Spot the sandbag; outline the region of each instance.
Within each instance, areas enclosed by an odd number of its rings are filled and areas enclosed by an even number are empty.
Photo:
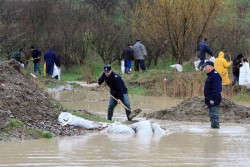
[[[250,84],[250,73],[249,64],[248,62],[244,62],[242,66],[243,67],[240,67],[239,81],[239,85],[244,85],[246,86],[249,82]]]
[[[210,59],[208,61],[214,62],[215,61],[215,57],[210,57]]]
[[[102,132],[114,134],[135,134],[135,131],[130,127],[126,125],[119,123],[114,123],[109,125],[108,126],[105,130],[102,131]]]
[[[151,122],[148,120],[144,121],[142,121],[132,124],[131,127],[132,128],[134,129],[137,135],[152,135],[153,133],[152,127],[151,126]]]
[[[194,62],[195,70],[198,71],[199,71],[199,67],[198,69],[200,62],[200,60],[198,60]],[[205,64],[207,61],[208,60],[205,60]],[[210,59],[211,59],[211,58],[210,57]],[[213,59],[213,61],[214,61],[214,60]]]
[[[171,68],[175,68],[177,72],[182,72],[183,70],[182,66],[179,64],[175,64],[170,66]]]
[[[155,123],[152,123],[151,126],[154,134],[157,135],[162,135],[166,133],[165,130],[162,129],[159,124]]]
[[[72,113],[65,112],[63,112],[59,115],[58,120],[62,126],[68,125],[77,126],[81,127],[85,129],[97,129],[102,128],[108,125],[104,123],[96,123],[92,121],[87,120],[83,118],[77,117],[71,114]]]

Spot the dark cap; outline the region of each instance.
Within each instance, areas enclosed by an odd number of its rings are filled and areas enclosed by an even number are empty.
[[[213,66],[214,68],[214,63],[212,61],[208,61],[202,66],[204,67],[208,65]]]
[[[108,72],[111,71],[111,65],[107,64],[109,65],[105,65],[104,68],[104,72]]]

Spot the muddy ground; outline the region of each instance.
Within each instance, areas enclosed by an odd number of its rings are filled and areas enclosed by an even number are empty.
[[[173,107],[169,109],[157,111],[155,111],[152,113],[148,114],[144,114],[144,116],[148,119],[159,119],[164,120],[181,121],[202,122],[209,122],[209,117],[208,113],[209,113],[208,109],[204,103],[204,97],[201,97],[197,96],[188,99]],[[241,106],[236,104],[231,101],[223,98],[220,107],[220,122],[225,123],[225,122],[230,123],[240,123],[249,124],[250,122],[250,107]]]
[[[86,133],[86,131],[82,129],[75,127],[69,126],[65,127],[59,126],[57,119],[59,114],[64,110],[57,101],[53,100],[43,89],[39,87],[39,81],[35,79],[31,76],[27,76],[23,75],[18,65],[14,60],[8,61],[0,62],[0,140],[3,141],[25,139],[32,139],[41,137],[41,131],[43,132],[47,131],[51,132],[56,136],[63,136],[80,135]]]

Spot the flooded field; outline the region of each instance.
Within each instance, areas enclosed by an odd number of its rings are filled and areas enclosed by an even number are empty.
[[[219,130],[215,130],[211,129],[209,123],[183,122],[178,122],[162,120],[150,120],[160,124],[166,131],[166,135],[139,136],[135,135],[115,134],[108,134],[95,131],[83,136],[36,140],[13,142],[8,142],[0,145],[0,166],[46,166],[50,167],[55,166],[89,166],[93,167],[106,166],[120,167],[121,166],[127,167],[162,166],[214,166],[219,167],[250,166],[250,126],[247,124],[234,124],[224,123]],[[78,110],[84,109],[99,116],[106,117],[109,96],[106,92],[84,91],[79,90],[77,91],[64,91],[55,93],[54,96],[66,107]],[[144,113],[149,113],[155,110],[169,108],[179,103],[182,100],[163,97],[152,97],[136,96],[130,96],[132,108],[141,108]],[[124,110],[121,106],[117,106],[114,113],[114,119],[121,121],[126,120]],[[136,120],[145,120],[141,116],[142,112]]]

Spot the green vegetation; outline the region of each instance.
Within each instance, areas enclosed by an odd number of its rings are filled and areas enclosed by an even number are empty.
[[[10,128],[10,129],[18,127],[21,127],[25,124],[20,120],[16,119],[12,119],[11,123],[7,126]]]
[[[40,130],[41,129],[27,129],[27,133],[28,133],[36,138],[53,138],[54,136],[54,134],[52,132]]]

